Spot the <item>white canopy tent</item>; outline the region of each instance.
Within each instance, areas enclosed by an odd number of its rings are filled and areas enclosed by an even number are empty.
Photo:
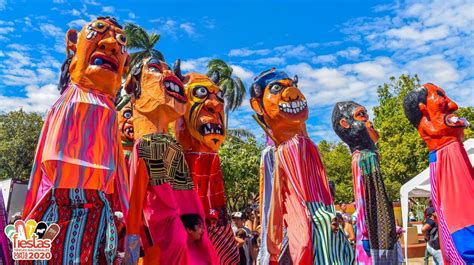
[[[431,190],[430,181],[430,177],[429,166],[426,169],[406,183],[400,188],[401,198],[402,218],[404,231],[407,231],[408,221],[408,202],[409,198],[418,197],[430,197]],[[468,154],[472,166],[474,163],[474,139],[470,138],[464,142],[464,147]],[[405,257],[407,257],[408,247],[406,243],[405,244],[404,249]],[[407,241],[407,232],[404,235],[404,242],[408,242]]]

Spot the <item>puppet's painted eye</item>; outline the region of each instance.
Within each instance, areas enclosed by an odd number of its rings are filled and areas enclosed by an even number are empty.
[[[203,99],[201,98],[205,98],[208,94],[208,90],[205,88],[207,87],[199,86],[195,88],[194,87],[193,95],[197,97]]]
[[[128,110],[124,112],[123,115],[124,118],[129,119],[132,117],[132,111],[130,110]]]
[[[107,28],[107,24],[103,21],[96,21],[91,24],[91,25],[94,31],[96,31],[102,33],[106,31],[108,27]]]
[[[279,84],[273,84],[270,89],[270,92],[275,93],[276,93],[280,92],[283,87]]]
[[[116,33],[116,38],[119,44],[123,46],[126,46],[127,42],[127,39],[125,35],[123,34],[119,34],[121,33],[117,34]]]

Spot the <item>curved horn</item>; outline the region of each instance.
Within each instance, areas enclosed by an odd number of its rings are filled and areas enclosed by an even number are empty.
[[[181,62],[180,59],[177,59],[175,62],[174,67],[173,65],[173,70],[176,76],[182,81],[184,81],[184,78],[181,72],[181,65],[180,67]]]
[[[299,76],[295,75],[293,81],[294,85],[297,86],[298,81],[298,77]]]
[[[211,76],[210,78],[213,83],[218,84],[219,84],[220,75],[218,71],[214,71]]]

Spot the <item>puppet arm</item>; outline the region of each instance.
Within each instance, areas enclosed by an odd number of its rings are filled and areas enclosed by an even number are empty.
[[[277,262],[280,255],[283,235],[283,219],[282,194],[283,190],[282,189],[283,183],[282,179],[284,174],[282,170],[277,166],[276,169],[273,188],[272,191],[269,214],[268,225],[267,248],[270,255],[270,259],[272,263]]]
[[[131,193],[130,203],[130,207],[128,212],[128,216],[126,224],[127,226],[126,247],[125,252],[125,259],[128,264],[137,264],[139,256],[140,248],[140,229],[142,225],[143,204],[146,194],[148,183],[148,175],[147,168],[145,162],[141,159],[139,159],[136,172],[134,179],[133,187]]]

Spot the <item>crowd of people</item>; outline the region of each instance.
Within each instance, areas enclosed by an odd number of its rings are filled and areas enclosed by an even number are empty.
[[[231,213],[232,221],[232,229],[234,233],[236,244],[238,245],[241,265],[254,265],[259,264],[259,254],[261,243],[261,235],[260,210],[256,204],[239,211]],[[338,210],[331,224],[333,232],[337,232],[341,228],[345,236],[355,250],[357,226],[356,223],[357,217],[355,213],[351,214],[347,212],[348,203],[342,202],[338,204]],[[433,261],[437,264],[443,264],[437,236],[434,208],[430,207],[425,210],[426,218],[426,223],[422,230],[427,243],[427,250],[425,260],[427,265],[430,256],[433,256]],[[398,264],[404,264],[405,260],[401,246],[401,238],[404,232],[403,228],[397,225],[396,233],[397,235],[397,244]]]

